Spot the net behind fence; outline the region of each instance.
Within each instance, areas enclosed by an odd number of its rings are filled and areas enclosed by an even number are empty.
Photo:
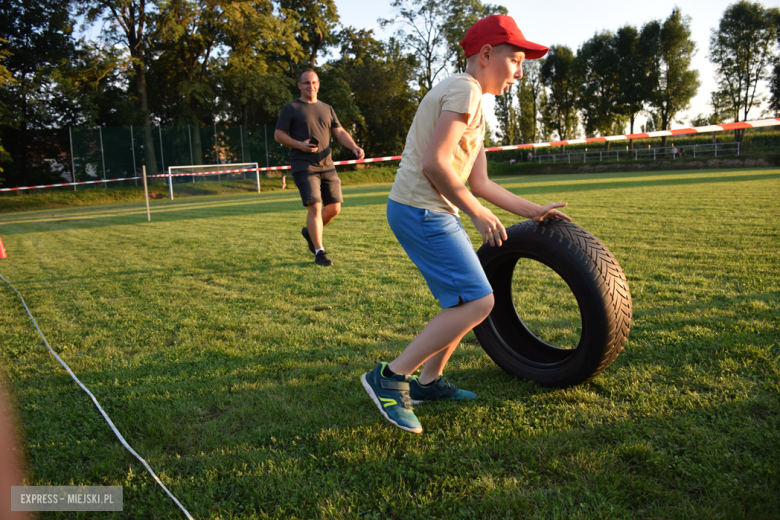
[[[274,125],[246,126],[209,125],[201,127],[189,126],[124,127],[102,128],[71,128],[72,162],[63,169],[63,180],[78,182],[141,176],[141,166],[146,165],[148,177],[166,173],[169,167],[209,165],[223,165],[239,163],[256,163],[260,167],[285,165],[288,161],[289,151],[273,140]],[[106,186],[114,187],[138,185],[138,179],[112,183]],[[202,176],[195,182],[205,182],[224,179]],[[72,174],[75,170],[75,180]]]

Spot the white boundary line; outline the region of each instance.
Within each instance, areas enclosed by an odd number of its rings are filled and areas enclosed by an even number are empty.
[[[119,432],[112,421],[98,402],[94,395],[87,389],[75,375],[66,363],[53,351],[30,311],[24,299],[17,289],[4,277],[0,273],[0,278],[14,290],[20,299],[27,313],[31,319],[48,350],[66,370],[77,384],[87,393],[115,434],[123,446],[133,455],[138,459],[161,487],[183,512],[189,520],[194,520],[193,518],[174,495],[165,486],[144,459],[138,455]]]

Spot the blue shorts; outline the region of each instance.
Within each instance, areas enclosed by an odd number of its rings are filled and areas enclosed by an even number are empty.
[[[462,302],[474,301],[488,295],[493,292],[470,240],[457,216],[447,212],[437,212],[408,206],[389,199],[387,207],[387,219],[392,230],[409,257],[423,275],[434,297],[438,300],[443,308],[452,307]]]

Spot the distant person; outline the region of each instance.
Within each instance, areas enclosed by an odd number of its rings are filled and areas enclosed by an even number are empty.
[[[341,126],[332,107],[318,100],[317,95],[320,85],[318,76],[314,70],[306,69],[299,76],[297,84],[302,96],[284,106],[279,117],[274,135],[275,140],[290,149],[291,172],[304,206],[308,207],[307,226],[302,228],[302,235],[306,239],[309,249],[315,256],[315,264],[328,267],[333,264],[323,247],[322,230],[339,214],[343,200],[340,181],[331,157],[330,138],[331,134],[344,146],[352,151],[359,160],[364,158],[364,152]]]
[[[527,159],[529,163],[530,162],[533,160],[533,154],[530,150],[527,155]]]
[[[422,427],[413,410],[413,405],[425,401],[465,401],[475,399],[477,394],[459,388],[445,379],[442,373],[450,357],[465,334],[489,315],[494,303],[493,292],[470,240],[458,217],[458,209],[468,215],[486,243],[499,248],[507,235],[501,222],[477,197],[512,213],[539,221],[551,219],[572,220],[557,209],[567,203],[553,203],[541,206],[516,196],[488,179],[484,140],[486,128],[482,105],[483,94],[501,95],[521,78],[523,59],[540,59],[549,49],[525,39],[512,18],[504,15],[493,15],[476,22],[467,32],[461,43],[468,60],[465,73],[454,74],[441,81],[425,95],[418,108],[407,137],[402,157],[387,203],[387,218],[391,229],[413,263],[417,266],[443,310],[433,318],[399,356],[390,362],[381,362],[371,371],[360,376],[363,386],[386,420],[405,431],[421,434]],[[413,375],[423,365],[420,376]]]
[[[684,147],[681,147],[679,151],[679,157],[681,158],[686,155],[685,154]]]
[[[516,160],[513,158],[512,157],[509,161],[509,164],[512,165],[516,163]]]
[[[672,154],[673,158],[677,157],[678,151],[678,149],[677,148],[673,146],[672,150]]]

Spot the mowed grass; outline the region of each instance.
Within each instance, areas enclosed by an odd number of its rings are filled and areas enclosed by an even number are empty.
[[[587,385],[557,390],[512,378],[495,366],[469,333],[446,370],[449,380],[480,395],[476,402],[432,404],[415,408],[426,431],[416,436],[389,426],[363,391],[358,377],[378,360],[392,360],[439,309],[421,277],[394,238],[384,219],[388,184],[347,188],[343,213],[326,231],[326,245],[336,266],[316,268],[300,234],[305,213],[294,191],[152,201],[152,223],[147,223],[143,202],[0,215],[0,233],[10,258],[0,261],[0,272],[21,291],[52,346],[96,396],[124,436],[196,518],[719,518],[780,519],[780,170],[721,171],[516,177],[500,178],[499,184],[536,202],[568,201],[567,213],[609,246],[627,275],[633,299],[634,323],[626,349],[606,371]],[[5,284],[0,294],[1,364],[18,408],[31,485],[123,485],[123,513],[45,513],[42,518],[182,518],[182,513],[114,436],[89,399],[44,348],[16,296]],[[563,344],[578,333],[570,302],[552,277],[542,272],[516,289],[521,313]],[[475,227],[464,216],[464,225],[478,246]],[[520,219],[499,211],[506,226]]]

